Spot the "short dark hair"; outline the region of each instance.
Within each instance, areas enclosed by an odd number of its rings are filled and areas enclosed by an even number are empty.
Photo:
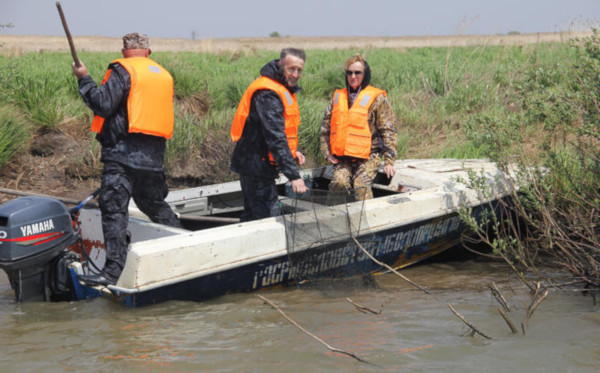
[[[305,51],[301,49],[293,48],[285,48],[281,50],[280,56],[280,60],[282,60],[289,55],[291,55],[301,59],[305,62],[306,56]]]

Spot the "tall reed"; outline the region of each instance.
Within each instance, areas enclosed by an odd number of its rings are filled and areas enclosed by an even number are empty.
[[[13,107],[0,104],[0,168],[10,161],[13,156],[24,147],[29,139],[29,126],[21,114]]]

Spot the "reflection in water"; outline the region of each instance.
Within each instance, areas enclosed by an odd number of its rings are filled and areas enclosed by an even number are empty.
[[[365,365],[347,356],[330,352],[321,344],[295,327],[254,294],[235,294],[200,303],[172,302],[136,309],[128,309],[101,299],[68,303],[15,303],[5,276],[0,277],[0,337],[3,342],[0,364],[4,371],[37,371],[58,370],[96,371],[118,369],[154,371],[252,371],[258,372],[305,371],[333,372],[352,371],[469,372],[544,371],[596,371],[600,363],[600,339],[597,332],[600,327],[600,306],[594,306],[591,299],[578,294],[552,291],[529,320],[525,335],[512,333],[497,311],[499,305],[491,295],[489,285],[494,281],[513,308],[508,316],[518,326],[523,320],[531,298],[526,289],[502,264],[471,259],[462,261],[431,262],[403,270],[404,275],[430,291],[429,296],[392,274],[377,276],[378,288],[358,288],[327,295],[317,291],[292,288],[260,292],[297,322],[333,347],[352,352],[378,366]],[[464,336],[468,329],[448,308],[449,304],[493,339]],[[375,315],[358,312],[346,298],[377,311],[383,304],[383,314]]]

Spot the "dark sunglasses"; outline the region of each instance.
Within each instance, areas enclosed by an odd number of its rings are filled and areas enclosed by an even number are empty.
[[[345,70],[346,76],[350,76],[354,75],[359,76],[363,74],[363,72],[361,71],[353,71],[347,70],[346,71]]]

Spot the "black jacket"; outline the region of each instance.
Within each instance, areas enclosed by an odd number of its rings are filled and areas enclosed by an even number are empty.
[[[164,154],[166,146],[166,139],[162,137],[128,132],[128,124],[127,101],[131,85],[129,73],[119,63],[109,65],[112,70],[110,77],[105,84],[98,87],[89,75],[83,77],[78,80],[79,91],[85,103],[95,114],[105,118],[102,131],[95,136],[102,146],[101,161],[106,162],[113,161],[135,169],[155,171],[162,171]]]
[[[250,111],[241,137],[236,143],[231,162],[231,170],[241,174],[260,176],[275,179],[278,175],[278,168],[290,181],[300,178],[299,170],[291,153],[284,130],[285,126],[283,117],[284,107],[279,95],[275,92],[270,90],[257,90],[252,97]],[[299,91],[300,87],[287,87],[277,60],[272,60],[261,69],[260,74],[278,81],[284,85],[292,94]],[[269,150],[273,155],[278,166],[272,165],[269,160]]]

